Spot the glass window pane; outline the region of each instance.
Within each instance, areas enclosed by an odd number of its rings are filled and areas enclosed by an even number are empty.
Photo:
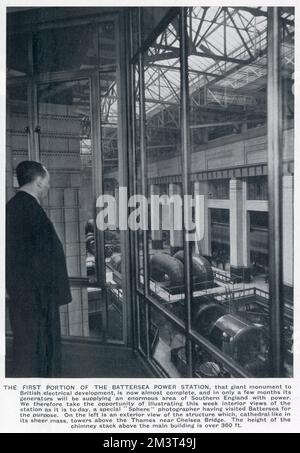
[[[9,201],[14,195],[18,187],[15,171],[18,164],[22,161],[28,159],[29,153],[28,103],[27,102],[27,85],[19,85],[17,86],[7,86],[6,95],[6,201]],[[6,332],[11,331],[8,310],[6,310],[6,319],[5,326]]]
[[[108,73],[100,75],[100,102],[101,124],[101,140],[103,171],[103,193],[114,198],[115,202],[115,223],[110,226],[104,233],[105,264],[108,323],[108,339],[115,340],[121,341],[123,337],[123,309],[126,298],[124,298],[122,287],[122,258],[120,240],[120,231],[118,226],[119,196],[119,173],[118,134],[118,93],[116,77],[116,73]]]
[[[98,29],[99,41],[99,62],[101,66],[110,65],[116,64],[117,60],[116,51],[116,39],[115,22],[111,21],[107,22],[101,22]]]
[[[141,38],[142,44],[149,38],[159,24],[164,18],[171,8],[166,7],[143,7],[143,8],[131,8],[131,14],[132,46],[132,56],[135,55],[139,48],[138,23],[139,25],[139,9],[140,9],[141,13],[141,22],[142,20],[141,29]]]
[[[263,15],[257,16],[237,8],[205,7],[195,7],[188,10],[189,64],[190,122],[190,192],[195,196],[195,225],[198,229],[199,237],[192,246],[192,275],[193,291],[192,310],[193,328],[254,376],[268,376],[270,372],[269,351],[269,338],[268,235],[267,150],[266,122],[267,118],[266,94],[267,90],[267,18]],[[194,367],[203,366],[196,353]]]
[[[150,353],[152,358],[164,371],[168,376],[174,378],[187,377],[187,367],[185,357],[185,341],[186,343],[184,332],[179,331],[175,326],[156,310],[151,308],[150,311]]]
[[[38,73],[74,70],[89,70],[104,65],[109,65],[116,64],[116,48],[115,25],[113,21],[100,23],[96,28],[93,24],[42,30],[35,34],[34,39],[34,55],[35,69]]]
[[[264,292],[252,288],[247,290],[234,291],[230,290],[228,285],[226,290],[222,291],[218,295],[212,294],[203,295],[193,300],[193,329],[208,340],[221,351],[235,361],[241,366],[250,374],[257,377],[265,377],[269,376],[269,359],[268,355],[269,329],[268,300]]]
[[[130,13],[131,31],[132,37],[132,41],[131,58],[135,55],[138,50],[139,42],[138,30],[139,12],[138,8],[131,8]]]
[[[134,97],[135,101],[134,108],[134,116],[135,120],[134,124],[135,156],[134,168],[135,188],[135,193],[142,195],[142,175],[141,160],[142,162],[141,153],[141,125],[140,102],[140,82],[139,69],[138,65],[134,65]],[[139,288],[143,289],[144,285],[144,261],[143,238],[143,231],[140,227],[135,234],[136,265],[136,272],[137,284]]]
[[[94,199],[92,187],[92,151],[90,109],[90,90],[89,81],[84,79],[65,82],[52,83],[39,85],[38,90],[38,115],[40,131],[40,159],[50,172],[51,178],[51,188],[44,206],[64,246],[69,277],[82,278],[86,279],[88,287],[72,286],[72,304],[61,308],[61,315],[62,333],[66,335],[102,337],[104,330],[103,321],[105,314],[105,302],[102,291],[94,285],[96,281],[95,263],[94,210]]]
[[[27,88],[27,84],[23,85],[7,86],[6,109],[6,190],[7,200],[13,196],[18,185],[15,174],[15,169],[20,162],[29,158],[29,128],[28,109]]]
[[[182,216],[182,186],[180,174],[180,87],[178,18],[176,18],[155,41],[144,56],[145,62],[144,72],[145,82],[145,101],[147,145],[146,153],[147,157],[147,184],[148,198],[151,203],[148,238],[149,260],[149,288],[152,295],[168,309],[181,318],[185,317],[184,300],[184,267],[181,257],[174,256],[177,252],[182,253],[183,247]],[[169,45],[171,52],[167,49]]]
[[[15,34],[9,35],[8,33],[7,38],[7,62],[6,60],[7,68],[7,77],[17,77],[26,75],[28,72],[28,35],[24,34]]]
[[[143,40],[146,40],[149,36],[154,30],[167,13],[168,12],[170,8],[166,7],[145,7],[143,8],[142,9],[142,28]]]
[[[267,8],[261,8],[257,12],[235,7],[194,7],[187,9],[189,108],[188,124],[190,131],[188,150],[191,164],[188,170],[188,194],[194,197],[194,204],[190,210],[191,232],[197,234],[191,239],[192,329],[204,337],[225,356],[229,357],[253,377],[272,377],[270,348],[272,303],[269,285],[270,267],[270,230],[268,182],[267,91],[268,66],[267,57]],[[182,195],[182,177],[180,95],[179,26],[175,19],[154,42],[144,54],[146,133],[146,181],[148,200],[155,198],[159,206],[156,212],[152,202],[149,211],[148,252],[149,256],[149,293],[168,310],[184,321],[189,301],[185,300],[186,282],[184,278],[184,245],[182,232],[174,229],[174,216],[163,214],[169,196]],[[294,125],[294,10],[284,6],[281,10],[281,71],[283,90],[283,182],[283,226],[284,340],[285,376],[293,376],[293,225]],[[212,354],[208,354],[200,343],[193,348],[194,377],[210,377],[209,373],[218,377],[231,377],[231,373]],[[153,309],[156,324],[170,323]],[[166,228],[162,223],[167,217],[170,222]],[[157,361],[161,364],[169,361],[165,358]]]
[[[208,352],[199,344],[194,343],[192,347],[193,361],[193,377],[198,378],[212,379],[221,378],[228,378],[233,377],[221,361],[217,360],[213,355]]]
[[[86,26],[66,27],[55,29],[43,30],[35,34],[34,43],[35,68],[38,73],[68,70],[77,70],[95,67],[98,65],[97,41],[95,37],[94,27],[90,25]]]

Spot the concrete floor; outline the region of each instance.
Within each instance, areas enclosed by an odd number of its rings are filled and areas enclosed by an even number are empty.
[[[96,342],[86,342],[82,340],[76,341],[76,339],[62,341],[62,378],[150,378],[154,377],[146,366],[141,360],[131,349],[117,346],[107,346],[99,344]],[[8,336],[7,341],[6,368],[6,377],[10,377],[12,362],[11,357],[12,337]]]

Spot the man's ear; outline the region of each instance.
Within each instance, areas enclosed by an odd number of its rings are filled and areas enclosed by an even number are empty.
[[[35,179],[36,184],[39,188],[42,187],[42,178],[43,177],[39,176]]]

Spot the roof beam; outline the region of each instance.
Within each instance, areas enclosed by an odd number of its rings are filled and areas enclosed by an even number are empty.
[[[226,11],[239,36],[242,42],[250,57],[251,58],[253,58],[253,56],[242,34],[235,22],[233,16],[230,12],[228,8],[226,8]]]
[[[190,129],[198,129],[216,127],[230,126],[251,123],[256,120],[251,120],[247,119],[249,120],[236,120],[221,122],[208,123],[206,124],[192,125],[191,124]]]
[[[261,16],[267,18],[267,11],[264,11],[258,8],[248,7],[238,7],[239,10],[245,11],[252,14],[257,17]],[[294,26],[294,21],[292,20],[287,19],[283,17],[280,18],[280,19],[287,24],[290,25]]]
[[[195,42],[195,47],[197,47],[201,44],[202,40],[208,36],[209,32],[213,26],[214,25],[216,25],[216,22],[221,13],[223,9],[224,8],[220,8],[217,12],[216,14],[212,20],[209,26],[202,37],[200,39],[198,43]]]
[[[146,98],[145,101],[147,103],[163,105],[174,106],[179,107],[179,104],[175,102],[168,101],[156,99]]]
[[[192,73],[198,75],[203,75],[208,76],[219,77],[220,75],[221,74],[216,74],[205,71],[203,71],[192,69],[189,68],[189,73]],[[180,67],[170,66],[169,65],[157,64],[154,63],[150,65],[156,67],[163,69],[170,70],[176,70],[180,71]]]
[[[211,52],[202,52],[191,50],[191,55],[199,56],[200,57],[213,59],[217,61],[224,61],[236,64],[244,65],[248,65],[253,62],[255,58],[253,56],[246,60],[230,57],[226,55],[217,55]],[[148,55],[145,59],[146,63],[154,63],[157,61],[163,61],[168,59],[172,59],[179,58],[179,49],[174,49],[170,52],[167,52],[162,54],[154,55]]]
[[[192,52],[191,54],[196,56],[213,59],[217,61],[224,61],[240,65],[248,65],[252,63],[255,59],[253,56],[250,58],[246,60],[242,60],[237,58],[230,57],[226,55],[217,55],[213,53],[209,52],[208,53],[204,52],[200,52],[196,51],[198,52]],[[224,74],[225,78],[226,74]]]
[[[194,47],[196,47],[197,40],[198,40],[201,29],[205,18],[208,11],[209,7],[204,7],[203,10],[203,14],[200,21],[195,37],[193,43]]]
[[[174,97],[178,99],[179,102],[180,100],[178,94],[172,85],[169,81],[165,74],[165,72],[162,72],[162,76],[166,82],[166,83],[170,89],[174,96]]]
[[[254,43],[252,38],[249,32],[249,28],[248,26],[249,24],[246,25],[244,21],[246,20],[240,12],[241,11],[237,11],[237,13],[244,27],[245,32],[246,32],[248,37],[251,42],[252,46],[254,46]],[[253,19],[252,17],[251,21]]]
[[[175,59],[179,58],[179,49],[176,49],[176,51],[174,50],[162,54],[154,55],[154,54],[146,56],[145,57],[144,59],[145,63],[168,60],[169,59]]]

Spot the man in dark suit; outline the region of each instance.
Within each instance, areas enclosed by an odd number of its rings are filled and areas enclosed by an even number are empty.
[[[13,336],[13,377],[59,377],[61,359],[59,306],[71,302],[71,296],[63,248],[52,223],[47,216],[40,204],[47,194],[50,186],[50,175],[44,166],[38,162],[32,161],[24,161],[19,164],[16,170],[18,182],[20,187],[16,195],[7,203],[6,212],[6,280],[7,300]]]

